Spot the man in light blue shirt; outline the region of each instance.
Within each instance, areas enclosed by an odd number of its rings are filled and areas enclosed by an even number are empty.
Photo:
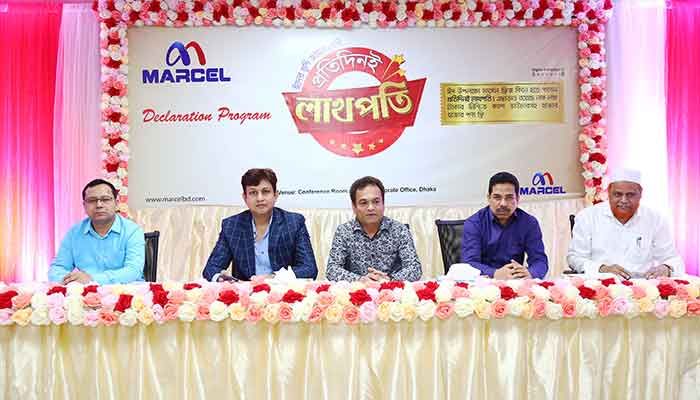
[[[116,200],[118,192],[112,184],[102,179],[95,179],[86,185],[82,192],[84,209],[88,217],[71,228],[64,238],[57,255],[51,265],[48,276],[50,281],[65,284],[75,281],[82,283],[96,282],[100,284],[126,283],[143,280],[143,272],[145,256],[145,242],[143,229],[133,222],[118,215]]]

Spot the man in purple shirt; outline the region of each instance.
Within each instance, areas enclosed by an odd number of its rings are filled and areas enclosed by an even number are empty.
[[[519,182],[515,176],[507,172],[499,172],[490,178],[487,198],[489,205],[480,210],[465,221],[462,244],[462,261],[480,270],[483,274],[496,279],[517,279],[544,278],[548,270],[548,259],[545,253],[541,230],[536,218],[517,207],[519,199]],[[523,265],[525,253],[527,256],[528,267]]]

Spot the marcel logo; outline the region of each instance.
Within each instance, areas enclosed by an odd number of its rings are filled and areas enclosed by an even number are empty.
[[[547,195],[566,194],[566,192],[562,186],[555,186],[553,176],[548,172],[536,172],[533,176],[531,182],[532,186],[524,186],[520,188],[520,195]]]
[[[223,67],[206,67],[206,56],[199,43],[195,41],[191,41],[185,45],[181,42],[175,41],[169,47],[166,53],[165,60],[167,66],[176,68],[156,69],[142,69],[142,80],[144,84],[159,84],[168,83],[181,84],[208,82],[231,82],[230,76],[226,76],[225,71]],[[192,50],[199,66],[193,65],[193,59],[190,52]]]

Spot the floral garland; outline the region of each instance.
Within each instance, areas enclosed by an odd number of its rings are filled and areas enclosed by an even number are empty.
[[[145,0],[99,0],[93,4],[100,20],[102,96],[102,173],[121,192],[118,200],[120,213],[128,213],[129,119],[127,93],[128,55],[127,29],[131,27],[152,26],[182,27],[231,25],[242,26],[250,25],[284,27],[352,28],[364,25],[381,28],[431,27],[504,27],[571,26],[578,30],[580,103],[579,108],[579,123],[582,127],[579,140],[586,198],[590,203],[606,199],[604,176],[607,167],[606,112],[606,91],[605,24],[612,12],[612,0],[362,0]]]
[[[691,316],[700,316],[700,279],[684,280],[676,279],[620,281],[615,278],[599,280],[577,277],[553,281],[528,280],[524,281],[500,281],[481,278],[472,284],[445,281],[438,283],[433,281],[412,283],[396,281],[381,283],[342,282],[338,283],[294,281],[285,284],[240,282],[235,284],[205,282],[182,283],[176,282],[102,286],[72,283],[67,286],[40,284],[0,287],[0,325],[48,325],[109,326],[119,324],[125,326],[160,324],[175,320],[190,322],[196,320],[222,321],[228,319],[250,323],[318,323],[322,321],[350,324],[388,322],[475,317],[481,319],[499,319],[508,316],[530,320],[550,319],[595,318],[613,316],[632,318],[645,315],[661,318]]]

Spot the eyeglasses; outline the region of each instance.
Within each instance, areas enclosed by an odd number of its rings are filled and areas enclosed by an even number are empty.
[[[98,198],[88,198],[84,200],[85,203],[92,206],[97,205],[99,201],[103,204],[108,205],[112,203],[115,199],[112,197],[102,197]]]

